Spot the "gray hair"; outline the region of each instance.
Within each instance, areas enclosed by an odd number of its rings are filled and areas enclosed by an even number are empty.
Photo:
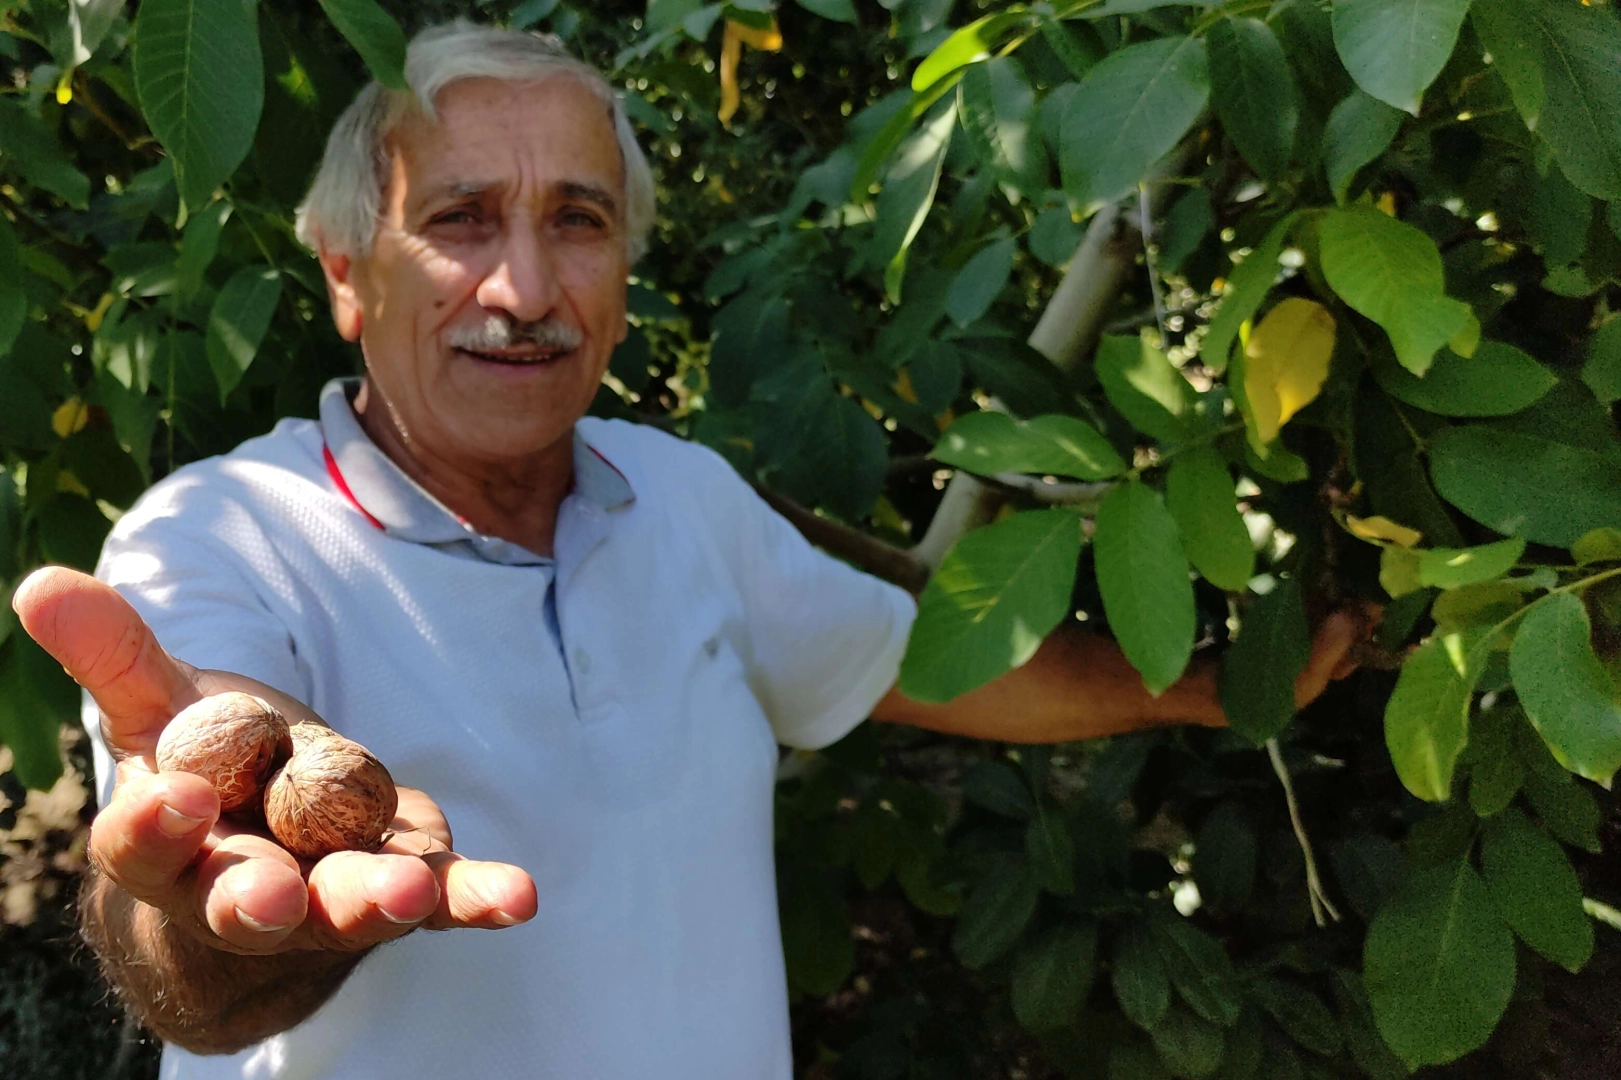
[[[369,252],[374,239],[389,163],[384,142],[412,108],[436,121],[435,100],[444,87],[463,79],[478,78],[531,82],[559,75],[573,76],[603,99],[615,130],[623,164],[627,255],[632,264],[645,252],[654,217],[654,183],[651,169],[631,129],[621,99],[600,71],[568,54],[557,37],[478,26],[460,19],[421,31],[409,44],[404,71],[409,91],[392,91],[374,80],[362,90],[336,122],[311,189],[296,213],[296,233],[305,246],[351,255]]]

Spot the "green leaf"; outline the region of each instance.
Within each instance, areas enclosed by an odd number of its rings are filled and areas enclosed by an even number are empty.
[[[1100,480],[1120,475],[1127,465],[1109,442],[1086,422],[1058,413],[1020,421],[1000,412],[983,411],[964,415],[952,423],[930,455],[937,460],[985,476],[1006,472],[1019,472]]]
[[[99,557],[101,547],[112,525],[92,500],[76,494],[57,492],[49,497],[38,510],[36,518],[40,548],[47,561],[68,565],[86,572],[93,571]]]
[[[1198,446],[1175,455],[1166,474],[1166,504],[1175,519],[1187,558],[1207,580],[1226,591],[1243,591],[1254,573],[1255,549],[1236,502],[1234,481],[1220,453],[1210,446]]]
[[[989,309],[996,297],[1008,283],[1017,249],[1017,242],[1010,238],[996,241],[986,246],[965,264],[954,279],[946,300],[947,313],[958,326],[965,327],[981,318]]]
[[[1223,708],[1234,731],[1259,745],[1278,735],[1295,715],[1295,682],[1311,656],[1311,637],[1298,580],[1281,579],[1271,592],[1252,601],[1244,613],[1240,634],[1224,656],[1220,691]]]
[[[233,210],[231,204],[223,199],[192,214],[184,227],[177,267],[178,286],[182,296],[194,296],[202,285],[204,273],[215,257],[224,225]]]
[[[1411,1066],[1447,1063],[1482,1045],[1494,1030],[1511,997],[1516,979],[1513,937],[1497,915],[1484,886],[1466,859],[1414,872],[1401,892],[1383,907],[1370,926],[1364,946],[1364,979],[1378,1029],[1393,1049]]]
[[[1333,5],[1333,31],[1335,47],[1344,65],[1360,87],[1375,98],[1417,116],[1421,96],[1443,68],[1456,43],[1470,0],[1354,0]]]
[[[946,108],[930,120],[901,147],[891,165],[878,199],[871,251],[874,264],[886,267],[886,291],[892,303],[900,300],[900,278],[904,268],[904,255],[921,228],[933,203],[955,120],[955,108]]]
[[[1336,969],[1333,989],[1345,1031],[1345,1041],[1354,1061],[1371,1080],[1402,1080],[1412,1072],[1392,1051],[1377,1031],[1360,973],[1344,969]]]
[[[63,773],[63,764],[59,747],[59,731],[64,718],[40,695],[35,674],[41,665],[29,663],[31,653],[40,658],[46,655],[26,634],[16,632],[0,650],[0,743],[10,748],[13,760],[12,773],[26,788],[48,791]]]
[[[1252,318],[1277,279],[1279,259],[1295,219],[1292,213],[1273,226],[1264,239],[1231,273],[1219,307],[1210,322],[1201,353],[1202,363],[1218,372],[1226,370],[1233,343],[1238,339],[1241,326]]]
[[[1243,1009],[1236,973],[1221,943],[1185,920],[1178,919],[1155,926],[1156,937],[1169,979],[1188,1006],[1201,1018],[1225,1027],[1236,1024]]]
[[[1403,113],[1357,88],[1336,106],[1327,120],[1322,136],[1322,155],[1330,187],[1337,202],[1344,203],[1357,172],[1380,157],[1390,145],[1400,129]]]
[[[1114,1042],[1108,1046],[1107,1080],[1170,1080],[1170,1073],[1153,1046],[1143,1039],[1135,1038]]]
[[[1483,711],[1472,723],[1467,753],[1470,763],[1469,804],[1479,818],[1490,818],[1507,808],[1524,783],[1526,768],[1518,750],[1514,727],[1521,722],[1516,712],[1501,707]]]
[[[1621,525],[1621,463],[1596,451],[1486,425],[1471,425],[1442,430],[1430,442],[1430,469],[1437,490],[1448,501],[1479,522],[1502,534],[1522,536],[1532,542],[1567,548],[1592,529]]]
[[[1043,805],[1028,825],[1026,833],[1026,853],[1032,873],[1040,887],[1055,895],[1068,896],[1075,892],[1075,870],[1074,843],[1064,819],[1050,807]]]
[[[0,214],[0,357],[5,356],[11,349],[26,320],[28,309],[28,300],[24,285],[19,252],[14,233],[8,220]]]
[[[1387,898],[1396,891],[1404,877],[1405,856],[1401,848],[1383,836],[1368,832],[1357,832],[1334,844],[1331,850],[1334,872],[1353,910],[1365,921],[1370,921]]]
[[[988,58],[1014,28],[1028,21],[1029,17],[1025,11],[1015,9],[985,16],[955,31],[933,50],[915,70],[911,82],[913,92],[922,92],[936,86],[942,79],[965,66]]]
[[[1432,802],[1444,802],[1450,797],[1454,767],[1467,740],[1469,707],[1479,671],[1469,669],[1461,634],[1428,640],[1406,659],[1384,713],[1386,742],[1399,777],[1412,794]]]
[[[1492,55],[1494,68],[1507,84],[1516,106],[1527,126],[1534,130],[1538,123],[1544,99],[1543,58],[1538,36],[1526,21],[1524,0],[1474,0],[1470,14],[1470,21],[1485,50]]]
[[[1593,927],[1583,907],[1583,887],[1561,846],[1514,809],[1496,816],[1485,828],[1482,838],[1481,861],[1483,879],[1500,914],[1519,937],[1540,953],[1573,973],[1579,971],[1591,956],[1594,945]]]
[[[320,0],[321,6],[333,24],[361,56],[374,78],[389,88],[402,91],[408,89],[405,78],[406,40],[403,32],[393,18],[373,0]]]
[[[1605,527],[1584,534],[1571,548],[1572,557],[1578,566],[1590,565],[1595,563],[1621,561],[1621,529]]]
[[[1282,46],[1268,24],[1257,18],[1228,16],[1218,20],[1208,28],[1211,95],[1217,115],[1245,161],[1263,178],[1274,178],[1283,172],[1290,162],[1299,116],[1298,93]]]
[[[1621,96],[1615,90],[1621,72],[1621,26],[1610,9],[1576,4],[1543,3],[1525,6],[1525,21],[1541,42],[1543,97],[1537,132],[1553,147],[1564,175],[1578,188],[1595,197],[1608,200],[1621,199]]]
[[[1026,1029],[1036,1032],[1051,1030],[1073,1022],[1079,1017],[1091,987],[1095,971],[1096,931],[1092,924],[1064,927],[1022,954],[1013,973],[1011,999],[1015,1016]]]
[[[1191,656],[1195,621],[1193,591],[1176,524],[1159,495],[1135,479],[1117,486],[1103,501],[1098,512],[1094,539],[1097,582],[1110,628],[1129,661],[1142,675],[1150,693],[1157,696],[1179,679]]]
[[[525,30],[551,15],[558,6],[560,0],[522,0],[513,10],[508,24],[509,28],[516,30]]]
[[[1369,207],[1329,211],[1324,217],[1319,230],[1323,274],[1331,287],[1349,306],[1386,329],[1401,365],[1416,375],[1424,375],[1436,352],[1464,328],[1472,317],[1468,306],[1443,295],[1444,277],[1440,254],[1433,240],[1420,230]]]
[[[1184,442],[1189,436],[1189,423],[1196,403],[1193,389],[1181,372],[1175,368],[1161,351],[1137,337],[1106,335],[1099,342],[1094,361],[1096,373],[1110,403],[1138,430],[1162,443]]]
[[[260,265],[240,268],[219,292],[210,312],[207,334],[207,358],[219,384],[221,401],[235,388],[254,359],[270,323],[281,292],[280,273]]]
[[[263,63],[252,9],[247,4],[217,0],[143,0],[135,24],[134,64],[135,86],[151,130],[172,157],[181,198],[188,207],[199,208],[208,202],[216,188],[229,177],[251,148],[263,101]]]
[[[1486,581],[1500,577],[1512,570],[1524,553],[1525,542],[1521,537],[1465,549],[1438,548],[1418,552],[1418,575],[1420,585],[1450,589]]]
[[[1602,404],[1610,405],[1621,399],[1621,318],[1612,318],[1595,333],[1588,346],[1587,357],[1582,373],[1582,379]]]
[[[857,16],[851,0],[795,0],[805,9],[825,19],[852,24],[857,24]]]
[[[961,794],[970,802],[1003,816],[1024,820],[1036,815],[1035,799],[1016,768],[1004,761],[977,762],[964,777]]]
[[[1250,992],[1252,997],[1279,1025],[1290,1038],[1309,1051],[1327,1057],[1333,1057],[1343,1049],[1343,1040],[1339,1025],[1326,1005],[1314,992],[1296,983],[1276,978],[1262,978],[1250,985]]]
[[[1044,144],[1034,127],[1035,95],[1021,66],[1014,58],[1003,56],[968,67],[959,86],[959,110],[965,133],[978,158],[995,172],[999,178],[1033,194],[1047,187],[1048,164]]]
[[[1080,519],[1065,509],[1021,513],[965,536],[946,557],[924,590],[899,678],[899,689],[914,700],[929,702],[947,701],[1027,662],[1047,634],[1067,615],[1081,541]]]
[[[953,949],[960,962],[969,969],[977,970],[996,960],[1009,951],[1021,935],[1034,913],[1039,896],[1037,884],[1022,861],[1006,859],[997,862],[975,886],[964,903],[953,936]]]
[[[1621,765],[1621,690],[1593,650],[1591,625],[1585,606],[1576,595],[1555,593],[1537,602],[1521,622],[1510,653],[1510,672],[1522,707],[1561,765],[1588,779],[1606,783]]]
[[[1060,159],[1064,190],[1083,216],[1134,191],[1151,168],[1179,142],[1204,108],[1210,91],[1204,42],[1194,37],[1166,37],[1138,43],[1112,53],[1090,70],[1066,105],[1061,123]]]
[[[30,184],[54,193],[75,209],[85,209],[89,196],[89,181],[63,150],[52,131],[21,104],[12,99],[0,99],[0,166],[16,171]]]
[[[1257,873],[1258,843],[1255,831],[1237,799],[1220,803],[1206,818],[1196,836],[1193,860],[1193,872],[1202,901],[1215,912],[1240,914],[1250,901]]]
[[[1181,1008],[1172,1008],[1150,1033],[1159,1056],[1175,1076],[1198,1080],[1214,1076],[1221,1062],[1226,1042],[1221,1027]]]
[[[1551,371],[1519,349],[1499,342],[1481,341],[1473,356],[1466,359],[1447,349],[1441,351],[1425,375],[1418,377],[1380,353],[1375,354],[1371,368],[1380,386],[1397,399],[1421,409],[1446,416],[1481,417],[1508,415],[1526,408],[1546,395],[1559,381]]]
[[[1113,991],[1122,1011],[1131,1022],[1145,1029],[1153,1029],[1164,1016],[1170,1004],[1170,985],[1163,958],[1153,938],[1140,926],[1126,932],[1114,960],[1111,982]]]
[[[801,870],[785,875],[778,891],[783,949],[788,978],[792,987],[800,992],[823,996],[838,990],[854,968],[854,945],[846,903],[828,875]]]

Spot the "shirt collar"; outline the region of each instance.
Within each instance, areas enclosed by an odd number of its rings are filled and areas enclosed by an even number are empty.
[[[495,548],[502,545],[523,551],[516,546],[481,534],[408,476],[371,441],[354,414],[351,402],[360,385],[360,378],[339,378],[327,383],[320,396],[319,413],[328,472],[342,495],[375,526],[394,537],[416,543],[439,544],[473,542],[481,555],[496,555]],[[606,511],[633,503],[635,496],[625,476],[583,438],[577,427],[573,433],[573,485],[570,493]],[[497,561],[513,561],[500,556]]]

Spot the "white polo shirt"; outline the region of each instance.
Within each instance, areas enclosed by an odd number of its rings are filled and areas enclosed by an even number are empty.
[[[539,916],[502,931],[419,932],[372,952],[330,1001],[304,1024],[231,1057],[201,1057],[167,1047],[161,1075],[169,1080],[235,1077],[328,1078],[506,1077],[569,1080],[760,1080],[791,1077],[787,1004],[774,881],[772,812],[777,746],[823,747],[855,726],[893,683],[915,608],[910,596],[814,550],[713,452],[645,426],[586,418],[576,427],[576,484],[561,506],[551,560],[476,533],[399,472],[363,435],[340,381],[323,392],[321,421],[288,420],[229,454],[183,468],[150,490],[111,532],[98,573],[133,602],[171,653],[196,665],[248,674],[295,696],[380,756],[399,783],[425,790],[445,809],[460,852],[521,865],[539,886]],[[98,739],[97,760],[105,798],[112,770]]]

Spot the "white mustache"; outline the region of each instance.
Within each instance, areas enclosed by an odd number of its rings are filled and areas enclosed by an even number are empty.
[[[581,332],[569,324],[550,318],[535,323],[521,323],[509,317],[491,314],[479,326],[459,327],[450,333],[448,343],[454,348],[478,352],[505,350],[531,343],[541,348],[567,352],[579,347],[583,339]]]

